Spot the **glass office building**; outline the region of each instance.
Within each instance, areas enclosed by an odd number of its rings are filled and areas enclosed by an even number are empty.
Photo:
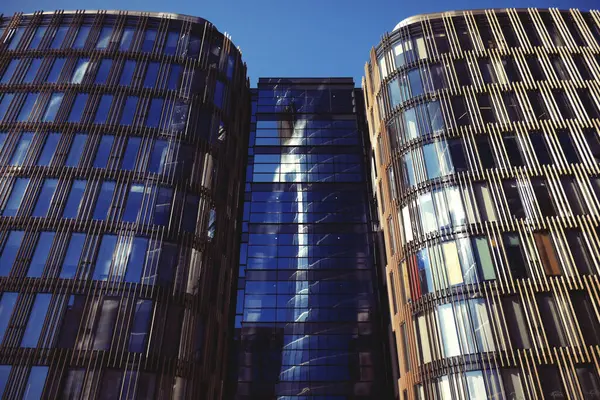
[[[375,399],[389,398],[383,351],[387,340],[381,321],[376,268],[373,251],[373,224],[369,210],[370,194],[365,167],[366,153],[361,90],[355,90],[352,78],[303,78],[293,79],[261,78],[253,95],[251,127],[242,229],[242,237],[235,327],[238,351],[232,355],[234,371],[231,398],[242,399],[316,400]]]
[[[170,14],[77,11],[0,17],[0,395],[6,398],[130,399],[187,398],[220,399],[225,369],[219,360],[225,359],[230,333],[230,301],[235,282],[239,241],[238,207],[243,189],[243,162],[246,152],[250,99],[245,65],[231,41],[203,19]]]
[[[372,50],[364,81],[371,142],[375,150],[380,220],[385,231],[390,308],[397,340],[399,372],[398,388],[401,399],[596,399],[600,390],[598,367],[600,337],[599,308],[600,239],[600,13],[574,10],[495,10],[452,12],[415,16],[400,23]]]

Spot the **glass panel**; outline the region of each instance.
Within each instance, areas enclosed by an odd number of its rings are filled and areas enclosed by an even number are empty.
[[[41,232],[39,236],[33,256],[29,265],[29,268],[27,273],[27,277],[34,277],[38,278],[42,276],[55,236],[55,232]]]
[[[58,133],[50,133],[47,137],[41,153],[37,163],[38,166],[49,166],[56,151],[61,135]]]
[[[423,155],[427,171],[427,175],[428,179],[434,179],[441,176],[442,174],[440,167],[438,158],[439,154],[434,143],[431,143],[423,146]]]
[[[460,226],[466,224],[466,215],[459,190],[457,187],[446,187],[446,194],[447,202],[450,214],[452,220],[453,226]]]
[[[177,31],[169,31],[167,34],[166,44],[164,52],[164,54],[169,55],[175,55],[179,38],[179,32]]]
[[[87,134],[81,133],[75,135],[66,161],[65,166],[70,167],[77,167],[80,161],[87,138]]]
[[[124,63],[119,82],[119,85],[127,86],[131,84],[132,78],[135,70],[136,62],[132,60],[128,60]]]
[[[68,118],[68,122],[81,122],[81,120],[89,95],[85,93],[81,93],[76,96],[74,101]]]
[[[539,376],[543,397],[545,399],[564,399],[568,398],[566,391],[564,390],[561,377],[557,367],[553,366],[539,366],[538,369]]]
[[[4,70],[2,77],[0,80],[0,84],[5,84],[9,83],[12,78],[17,67],[20,61],[20,59],[11,59],[9,63]]]
[[[156,140],[151,154],[150,159],[147,170],[150,173],[162,173],[164,168],[168,153],[169,147],[169,143],[164,140]]]
[[[561,270],[559,262],[553,245],[550,237],[548,233],[537,232],[533,234],[540,258],[542,265],[544,268],[546,275],[550,276],[555,275],[561,275]]]
[[[115,323],[119,306],[119,300],[114,298],[106,298],[102,303],[100,314],[100,317],[96,326],[96,331],[94,337],[93,350],[108,350],[111,344]]]
[[[28,93],[17,117],[17,121],[24,122],[29,120],[38,113],[32,113],[32,109],[33,110],[39,96],[39,93]]]
[[[456,241],[461,267],[463,272],[464,282],[467,284],[476,283],[479,281],[477,273],[477,267],[471,246],[469,238],[458,238]]]
[[[75,277],[82,254],[85,242],[86,236],[84,233],[72,233],[70,239],[65,257],[63,261],[61,269],[60,278],[64,278],[71,279]]]
[[[472,319],[472,323],[479,352],[486,352],[495,351],[496,349],[495,343],[487,309],[485,299],[478,298],[480,299],[473,299],[468,301]]]
[[[26,132],[21,135],[21,137],[10,161],[10,165],[17,166],[22,165],[25,159],[30,146],[34,136],[34,134],[30,132]]]
[[[55,32],[54,30],[54,37],[51,44],[50,48],[53,49],[59,49],[64,41],[69,29],[69,26],[59,26]]]
[[[146,126],[152,128],[157,128],[161,117],[164,99],[160,98],[152,98],[146,121]]]
[[[142,52],[151,52],[153,49],[157,34],[157,30],[155,29],[148,29],[145,33],[144,38],[141,49]]]
[[[560,313],[561,313],[555,299],[551,294],[541,293],[536,293],[536,298],[540,314],[544,328],[544,331],[550,346],[560,347],[569,345],[568,344],[565,330],[561,320]]]
[[[79,399],[82,391],[85,375],[85,369],[81,368],[68,368],[67,375],[63,384],[61,392],[61,398],[71,400]]]
[[[89,34],[91,27],[89,26],[85,26],[85,25],[80,27],[74,40],[72,48],[76,49],[80,49],[84,47],[86,41]]]
[[[74,346],[85,307],[86,299],[86,295],[70,295],[61,325],[57,345],[58,348],[73,348]]]
[[[103,59],[100,63],[98,70],[96,74],[95,81],[96,84],[102,84],[106,83],[112,66],[113,60],[111,59]]]
[[[29,83],[33,82],[38,72],[42,62],[42,58],[34,58],[31,62],[26,74],[24,78],[23,79],[23,83]]]
[[[110,26],[105,26],[101,29],[96,46],[97,49],[106,49],[108,46],[110,42],[110,36],[111,38],[113,28]]]
[[[0,365],[0,397],[3,396],[10,374],[11,370],[11,366],[9,365]]]
[[[50,303],[52,296],[52,294],[41,293],[36,295],[24,335],[21,342],[21,347],[37,347],[39,339]]]
[[[86,188],[87,182],[86,180],[74,180],[72,185],[71,190],[66,203],[63,214],[63,218],[76,218],[80,212],[81,204],[82,199]]]
[[[145,189],[143,184],[132,184],[129,193],[124,213],[122,219],[125,222],[137,222],[138,216],[142,211],[141,207],[142,203],[144,197]]]
[[[78,84],[82,82],[88,68],[89,64],[89,58],[80,58],[78,61],[71,79],[71,83]]]
[[[135,30],[134,28],[130,27],[124,27],[123,32],[120,43],[119,48],[122,51],[127,51],[130,49],[134,34]]]
[[[54,122],[55,119],[63,99],[65,93],[53,93],[48,104],[44,115],[42,121],[45,122]]]
[[[121,394],[123,373],[121,370],[111,369],[106,369],[103,373],[101,384],[99,390],[99,394],[96,400],[109,400],[118,399],[122,398],[120,394]]]
[[[8,276],[17,257],[18,251],[20,247],[24,235],[24,231],[10,231],[6,240],[0,256],[0,276]]]
[[[2,121],[3,120],[14,97],[14,93],[5,93],[0,99],[0,121]]]
[[[494,265],[488,242],[487,237],[474,237],[472,239],[473,247],[475,251],[475,255],[477,259],[477,263],[479,267],[479,275],[485,280],[491,280],[496,279]]]
[[[165,226],[168,224],[171,210],[172,199],[173,195],[173,189],[164,187],[160,187],[158,192],[154,214],[152,223],[156,225],[160,225]],[[214,210],[211,210],[211,214],[210,214],[208,230],[207,234],[212,238],[211,233],[211,225],[212,227],[212,233],[214,236],[214,219],[215,217]]]
[[[111,149],[114,141],[114,136],[110,135],[103,135],[98,146],[95,159],[94,160],[93,167],[98,168],[106,168],[111,153]]]
[[[504,247],[508,261],[508,265],[510,269],[513,279],[526,278],[527,276],[526,264],[521,247],[521,242],[518,234],[510,233],[503,234]]]
[[[17,178],[14,184],[9,198],[4,208],[2,215],[5,216],[14,216],[16,215],[21,203],[26,189],[29,183],[29,178]]]
[[[117,242],[117,235],[103,235],[95,265],[94,271],[92,279],[99,280],[107,280],[109,275],[110,269],[112,262],[113,256]]]
[[[571,291],[570,293],[576,321],[583,335],[584,340],[586,345],[596,345],[600,343],[600,323],[597,316],[589,295],[586,291]]]
[[[566,235],[568,248],[572,255],[576,267],[581,274],[592,274],[594,269],[592,258],[590,254],[588,246],[581,231],[577,229],[566,229]]]
[[[440,324],[440,329],[442,338],[444,353],[444,357],[450,357],[457,356],[461,354],[454,316],[454,311],[451,304],[446,304],[438,306],[438,313]]]
[[[432,193],[428,192],[419,196],[420,211],[421,215],[421,221],[424,234],[430,233],[437,230],[437,223],[434,210],[432,198]]]
[[[422,294],[430,293],[434,288],[433,279],[431,270],[431,266],[428,253],[427,248],[425,248],[418,251],[417,256],[418,272],[421,290]]]
[[[152,315],[152,300],[137,300],[135,306],[133,321],[130,335],[128,352],[144,352],[146,345],[149,332],[149,326]]]
[[[43,391],[49,367],[45,366],[32,366],[30,374],[25,388],[25,392],[23,395],[22,400],[38,400],[42,398]]]
[[[502,304],[504,311],[510,338],[514,347],[520,349],[531,347],[528,324],[521,302],[517,296],[510,296],[502,299]]]
[[[8,44],[8,50],[15,50],[17,47],[25,31],[25,27],[17,27],[19,28],[14,28],[10,30],[5,39],[4,44]]]
[[[475,182],[473,187],[476,200],[478,204],[478,210],[482,221],[493,221],[497,220],[496,208],[493,200],[491,195],[491,191],[488,182]]]
[[[121,125],[132,125],[138,101],[139,98],[136,96],[128,96],[123,109],[120,122]]]
[[[18,293],[12,292],[4,292],[0,301],[0,343],[2,342],[12,314],[18,297]],[[5,389],[3,384],[0,388],[0,392]]]
[[[174,64],[176,65],[172,65],[169,74],[167,89],[172,90],[177,90],[179,87],[179,82],[181,74],[182,69],[182,65]]]
[[[121,170],[132,170],[135,168],[137,157],[141,142],[141,138],[137,137],[129,137],[128,139],[126,148],[123,157],[121,165]]]
[[[450,286],[463,283],[463,277],[458,255],[457,247],[455,241],[447,241],[449,242],[442,243],[442,247],[445,261],[445,265],[447,273],[448,278],[448,282]]]
[[[148,246],[148,239],[141,237],[135,237],[129,245],[128,252],[128,260],[126,269],[125,280],[127,282],[132,282],[139,283],[144,269],[145,259]]]
[[[145,88],[154,88],[158,75],[160,64],[159,62],[150,62],[148,65],[143,86]]]
[[[100,102],[97,109],[94,121],[95,124],[102,124],[106,123],[112,102],[113,98],[113,95],[102,95]]]
[[[58,183],[58,179],[46,179],[44,182],[37,200],[37,203],[32,213],[32,217],[46,217],[48,212]]]
[[[116,182],[112,181],[105,181],[102,185],[96,204],[93,215],[93,219],[100,220],[106,220],[109,211],[116,185]]]

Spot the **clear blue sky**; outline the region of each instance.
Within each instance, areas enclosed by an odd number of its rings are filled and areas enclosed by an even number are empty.
[[[0,0],[0,12],[6,15],[19,11],[32,12],[36,10],[119,9],[171,12],[199,16],[212,22],[219,30],[228,32],[236,45],[242,49],[244,59],[248,66],[251,83],[255,84],[258,77],[341,76],[353,76],[358,87],[371,46],[377,45],[382,33],[390,30],[401,20],[412,15],[453,9],[523,7],[547,7],[593,9],[600,9],[600,0],[481,0],[477,1],[457,0],[302,0],[133,0]]]

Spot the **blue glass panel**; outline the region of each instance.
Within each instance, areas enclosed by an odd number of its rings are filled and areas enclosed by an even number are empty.
[[[60,274],[60,278],[71,279],[75,277],[85,242],[86,236],[84,233],[72,233],[71,236],[64,259],[62,265]]]
[[[423,146],[423,154],[427,171],[428,179],[433,179],[441,176],[441,171],[437,153],[434,142]]]
[[[48,76],[46,80],[46,81],[50,83],[54,83],[58,82],[58,79],[63,68],[66,60],[65,58],[56,58],[51,68]]]
[[[29,45],[29,50],[34,50],[38,48],[40,43],[42,40],[47,30],[47,26],[39,26],[36,30],[36,31]]]
[[[127,86],[131,84],[132,78],[135,70],[136,62],[132,60],[127,60],[124,64],[121,74],[119,85]]]
[[[160,63],[156,62],[150,62],[147,68],[144,82],[143,87],[146,88],[154,88],[158,76],[159,66],[160,68]]]
[[[72,76],[71,79],[71,83],[77,84],[81,83],[87,71],[89,64],[89,58],[80,58],[78,61]]]
[[[113,95],[103,95],[98,106],[95,117],[94,123],[99,124],[107,123],[106,122],[109,113],[113,98]]]
[[[85,180],[75,180],[71,186],[71,190],[66,203],[63,214],[63,218],[76,218],[80,210],[81,205],[81,201],[85,192],[87,181]]]
[[[130,244],[129,257],[127,264],[125,277],[125,281],[139,283],[144,269],[146,254],[148,246],[148,239],[141,237],[135,237]]]
[[[137,137],[129,137],[126,148],[123,157],[121,165],[121,170],[132,170],[135,168],[137,157],[141,142],[141,138]]]
[[[10,231],[6,240],[0,256],[0,276],[8,276],[16,259],[18,251],[20,247],[24,235],[24,231]]]
[[[5,39],[5,44],[8,43],[8,50],[15,50],[19,43],[25,31],[25,27],[19,27],[15,29],[14,28],[8,33],[8,37],[9,38]]]
[[[135,30],[134,28],[130,27],[125,27],[121,38],[120,45],[119,47],[121,51],[126,51],[130,49],[134,34]]]
[[[182,69],[182,65],[174,64],[176,65],[172,65],[169,73],[167,89],[172,90],[177,90],[179,87],[179,83]]]
[[[28,381],[26,385],[25,392],[21,400],[37,400],[41,399],[46,379],[48,372],[48,366],[32,366]]]
[[[0,397],[2,397],[6,387],[11,370],[11,366],[9,365],[0,365]]]
[[[0,301],[0,343],[2,342],[7,328],[9,324],[12,313],[18,297],[18,293],[12,292],[4,292]]]
[[[50,48],[52,49],[56,49],[60,48],[68,32],[69,28],[68,26],[60,26],[54,33],[54,37],[51,44]]]
[[[164,168],[169,148],[169,143],[165,140],[156,140],[151,154],[148,166],[147,171],[151,173],[162,173]]]
[[[12,156],[10,161],[10,165],[17,166],[21,165],[25,159],[30,146],[34,136],[34,134],[30,132],[24,132],[21,137]]]
[[[100,63],[97,74],[96,73],[95,83],[98,84],[102,84],[106,83],[113,63],[113,59],[103,59]]]
[[[160,98],[152,98],[146,121],[146,126],[152,128],[158,127],[161,116],[164,99]]]
[[[133,352],[144,352],[146,345],[149,332],[149,325],[152,314],[152,300],[137,300],[135,306],[133,321],[130,334],[128,351]]]
[[[5,142],[7,137],[7,133],[3,132],[0,132],[0,153],[3,147]]]
[[[141,49],[142,52],[151,52],[153,49],[157,34],[157,30],[155,29],[148,29],[145,33],[144,38]]]
[[[69,153],[65,162],[65,166],[70,167],[77,167],[80,161],[87,138],[87,134],[79,133],[74,136]]]
[[[51,294],[41,293],[36,295],[25,332],[21,342],[21,347],[37,347],[37,346],[42,329],[44,325],[44,321],[49,307],[52,296]]]
[[[44,115],[42,121],[45,122],[54,122],[55,119],[63,99],[65,93],[53,93],[49,101]]]
[[[14,93],[7,93],[1,97],[0,102],[0,121],[2,121],[3,120],[14,97]]]
[[[187,57],[192,58],[196,58],[199,56],[200,50],[201,44],[202,46],[202,41],[200,37],[196,35],[192,34],[189,41],[188,46],[187,53]]]
[[[12,190],[4,209],[2,215],[5,216],[14,216],[16,215],[21,203],[26,189],[29,183],[30,179],[28,178],[17,178],[13,186]]]
[[[128,196],[126,205],[122,219],[125,222],[137,222],[138,214],[142,211],[141,208],[142,202],[144,195],[145,189],[143,184],[132,184]]]
[[[128,96],[124,106],[120,122],[121,125],[132,125],[137,105],[139,98],[136,96]]]
[[[179,38],[179,32],[177,31],[169,31],[167,34],[166,44],[164,52],[164,54],[169,55],[175,55]]]
[[[96,204],[93,215],[93,219],[100,220],[105,220],[109,211],[113,196],[116,185],[116,182],[112,181],[105,181],[102,185]]]
[[[17,117],[17,121],[22,122],[26,121],[30,119],[30,115],[38,98],[39,93],[28,93]]]
[[[108,47],[112,33],[113,28],[110,26],[105,26],[101,29],[96,46],[97,49],[105,49]]]
[[[32,217],[46,217],[56,189],[58,183],[58,179],[46,179],[43,184],[39,195],[37,201],[37,203],[33,211]]]
[[[76,96],[74,101],[68,118],[68,122],[80,122],[89,96],[87,93],[81,93]]]
[[[423,94],[423,87],[419,71],[419,69],[413,69],[408,72],[408,76],[411,88],[412,96],[414,97]]]
[[[214,101],[213,101],[216,107],[221,108],[222,108],[223,104],[224,95],[225,87],[224,83],[218,80],[217,79],[216,83],[214,95]]]
[[[38,166],[49,166],[56,151],[61,135],[58,133],[50,133],[47,137],[41,153],[37,163]]]
[[[85,25],[80,27],[76,35],[75,39],[73,43],[72,48],[76,49],[80,49],[84,47],[86,41],[90,31],[91,27]]]
[[[173,188],[160,187],[159,189],[154,212],[154,217],[153,224],[165,226],[168,224],[171,211],[171,207],[173,194]]]
[[[102,238],[96,261],[92,279],[97,280],[107,280],[109,275],[112,260],[115,249],[117,242],[117,235],[103,235]]]
[[[41,277],[44,270],[55,235],[55,232],[41,232],[39,236],[33,256],[27,273],[27,277]]]
[[[19,59],[12,59],[4,70],[2,77],[0,80],[0,84],[4,84],[9,83],[20,61]]]
[[[114,141],[114,136],[110,135],[102,135],[96,154],[93,165],[96,168],[106,168],[111,153],[111,149]]]

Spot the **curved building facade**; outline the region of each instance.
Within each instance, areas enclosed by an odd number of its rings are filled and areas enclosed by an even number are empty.
[[[574,10],[505,9],[440,13],[414,17],[403,21],[372,50],[363,83],[378,177],[376,183],[381,223],[385,232],[390,305],[398,350],[398,397],[405,399],[535,399],[596,399],[600,391],[599,362],[600,326],[599,270],[600,239],[600,13]]]
[[[0,19],[0,390],[4,398],[135,399],[222,398],[225,359],[230,333],[230,299],[236,273],[239,241],[238,210],[243,183],[243,162],[246,152],[250,104],[246,68],[231,41],[203,19],[169,14],[79,11],[14,15]]]

